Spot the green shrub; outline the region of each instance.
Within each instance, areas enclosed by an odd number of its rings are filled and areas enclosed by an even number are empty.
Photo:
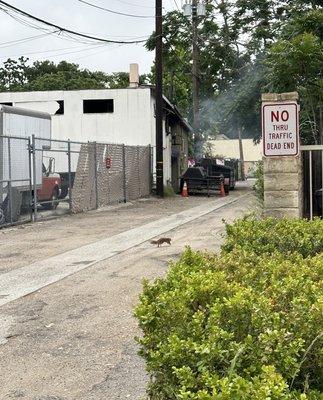
[[[174,197],[175,195],[175,193],[173,187],[170,185],[172,184],[168,184],[164,186],[164,196],[167,197]]]
[[[317,219],[310,221],[303,219],[283,219],[279,220],[272,218],[260,220],[249,218],[236,221],[233,225],[226,225],[227,238],[222,248],[224,252],[231,252],[234,248],[238,248],[258,254],[279,252],[286,254],[296,252],[300,254],[304,257],[312,256],[323,251],[323,220]]]
[[[263,167],[263,163],[264,162],[261,161],[257,162],[257,166],[255,172],[255,176],[256,180],[253,186],[256,196],[260,202],[262,204],[263,204],[264,198],[264,178]]]
[[[286,245],[274,240],[280,251],[273,252],[273,244],[260,251],[258,237],[270,237],[281,226],[279,221],[263,221],[262,226],[269,229],[265,234],[260,227],[261,221],[239,221],[227,229],[229,236],[221,255],[197,252],[187,249],[178,262],[172,265],[166,278],[157,280],[151,284],[145,281],[143,292],[135,312],[144,335],[139,341],[141,345],[141,354],[146,360],[150,381],[148,392],[151,399],[158,400],[184,399],[199,400],[289,400],[322,399],[321,360],[320,346],[322,333],[322,285],[320,280],[323,270],[323,253],[319,254],[321,248],[313,237],[323,222],[315,221],[307,226],[304,222],[299,222],[306,231],[302,237],[300,225],[290,221],[296,230],[295,239],[302,251],[297,254],[297,245],[293,244],[293,252],[286,251]],[[292,229],[288,229],[288,222],[284,220],[285,234],[281,242],[289,241]],[[315,254],[312,258],[303,258]],[[254,225],[254,232],[249,224]],[[233,245],[235,239],[237,246]]]

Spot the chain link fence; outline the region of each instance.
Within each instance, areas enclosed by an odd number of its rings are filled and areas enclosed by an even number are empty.
[[[114,144],[90,142],[86,143],[80,142],[40,139],[36,137],[28,138],[0,136],[0,227],[8,226],[69,213],[78,213],[149,196],[151,192],[151,146],[128,146],[121,144]]]

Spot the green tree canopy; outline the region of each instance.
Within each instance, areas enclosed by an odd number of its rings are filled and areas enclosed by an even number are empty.
[[[316,108],[319,102],[318,96],[321,89],[318,78],[321,74],[319,66],[322,62],[318,54],[314,55],[319,49],[322,38],[322,0],[208,0],[207,5],[207,14],[205,18],[200,18],[198,28],[198,43],[200,51],[201,117],[203,131],[206,137],[215,135],[220,132],[232,137],[237,137],[237,130],[241,129],[244,137],[260,138],[260,103],[261,93],[265,91],[298,90],[302,98],[302,106],[312,104]],[[191,20],[178,11],[166,14],[164,21],[164,80],[165,92],[181,109],[187,117],[191,118],[192,90],[192,31]],[[300,72],[298,63],[303,56],[311,65],[306,71]],[[312,46],[307,35],[307,53],[305,44],[296,36],[309,33],[314,36]],[[307,127],[303,136],[313,135],[313,117],[310,121],[301,121],[308,127],[312,126],[311,133]],[[153,34],[147,44],[148,50],[153,50],[155,46]],[[297,44],[303,43],[300,54],[297,49]],[[317,113],[314,123],[317,128],[319,124]],[[292,42],[292,47],[288,49],[288,42]],[[310,93],[313,98],[305,97]],[[289,64],[287,69],[284,63]],[[285,40],[284,47],[281,42]]]
[[[314,144],[323,143],[323,124],[322,120],[323,104],[323,44],[322,40],[323,18],[323,10],[314,10],[309,13],[299,17],[286,26],[281,39],[276,42],[269,50],[265,63],[268,69],[267,86],[267,91],[277,92],[298,91],[300,96],[301,112],[301,125],[300,130],[303,143]]]
[[[22,56],[18,60],[8,59],[0,70],[0,91],[23,91],[66,90],[96,89],[111,88],[125,88],[129,86],[129,73],[125,72],[119,72],[111,74],[107,74],[101,71],[91,71],[87,69],[83,69],[77,64],[62,61],[57,64],[47,60],[43,61],[37,61],[32,64],[28,64],[28,59]],[[143,74],[140,78],[141,83],[147,83],[148,77]]]

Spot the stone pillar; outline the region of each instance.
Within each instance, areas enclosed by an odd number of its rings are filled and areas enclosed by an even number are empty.
[[[303,206],[302,201],[302,170],[301,156],[294,157],[287,156],[275,157],[263,157],[264,169],[264,215],[269,217],[284,218],[282,217],[298,218],[302,217]],[[298,94],[294,92],[293,93],[277,94],[262,94],[262,102],[278,102],[292,100],[298,100]]]
[[[302,218],[302,185],[301,162],[300,156],[296,157],[272,158],[264,158],[264,212],[265,216],[281,218],[285,217],[298,218]]]

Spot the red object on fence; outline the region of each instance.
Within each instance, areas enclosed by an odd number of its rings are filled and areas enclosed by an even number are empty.
[[[106,168],[109,169],[112,167],[112,161],[111,157],[106,157],[105,162]]]

